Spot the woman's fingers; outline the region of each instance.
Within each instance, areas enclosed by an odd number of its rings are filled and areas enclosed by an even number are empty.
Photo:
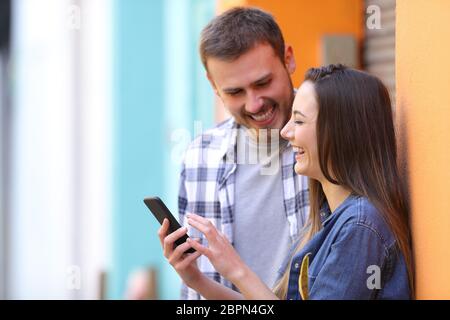
[[[178,246],[177,246],[169,260],[169,263],[173,265],[176,270],[182,270],[188,266],[192,262],[203,254],[198,250],[196,252],[192,253],[185,254],[185,251],[190,248],[193,248],[193,244],[198,244],[199,239],[192,240],[191,238],[188,238],[186,242]]]
[[[187,250],[192,247],[190,243],[189,242],[185,242],[180,245],[177,246],[173,251],[171,255],[168,260],[170,264],[172,264],[173,265],[176,261],[180,259],[185,252]]]
[[[218,236],[220,237],[224,236],[215,226],[211,221],[201,216],[195,214],[189,213],[186,215],[188,219],[188,223],[193,226],[196,225],[199,231],[200,231],[206,235],[206,234],[210,234],[210,236],[214,238]],[[201,225],[205,226],[202,229]],[[199,224],[195,224],[196,221]]]
[[[209,242],[211,242],[215,240],[217,233],[218,235],[217,230],[213,224],[209,221],[205,219],[207,222],[206,224],[204,221],[200,221],[196,219],[195,220],[190,218],[188,218],[188,224],[195,228],[199,231],[205,235]]]
[[[161,226],[158,231],[158,236],[160,240],[161,245],[164,246],[164,238],[166,237],[169,226],[169,222],[168,219],[165,218]]]
[[[187,233],[187,227],[183,227],[178,229],[164,238],[163,241],[164,255],[167,259],[172,254],[173,248],[173,243],[178,239]]]
[[[201,254],[198,250],[194,253],[188,254],[183,260],[174,266],[175,269],[181,270],[187,267],[192,262],[202,255]]]
[[[196,214],[190,213],[186,214],[186,216],[187,218],[192,220],[197,221],[202,224],[206,226],[207,226],[212,223],[207,219],[203,217]]]
[[[199,243],[199,240],[192,240],[191,238],[187,238],[187,243],[189,243],[191,247],[201,254],[202,254],[209,258],[211,256],[211,252],[209,248]]]

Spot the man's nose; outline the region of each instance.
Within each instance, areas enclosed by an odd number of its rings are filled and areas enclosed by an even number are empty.
[[[293,123],[290,119],[282,129],[280,133],[282,137],[286,140],[292,140],[294,137],[293,127],[292,123]]]
[[[255,114],[259,112],[263,109],[264,105],[264,99],[260,97],[258,97],[254,95],[249,95],[249,97],[246,104],[246,111],[249,113]]]

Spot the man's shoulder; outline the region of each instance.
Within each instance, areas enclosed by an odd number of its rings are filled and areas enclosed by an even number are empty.
[[[193,140],[189,145],[187,149],[188,151],[194,149],[209,149],[207,148],[217,149],[221,147],[224,140],[230,137],[233,129],[235,129],[237,125],[233,117],[228,119],[207,130],[196,136]]]
[[[231,144],[234,130],[238,125],[232,117],[203,132],[194,138],[194,140],[190,143],[185,152],[184,163],[186,167],[198,167],[206,165],[209,166],[217,166],[225,154],[228,148]]]
[[[203,142],[203,144],[212,142],[217,141],[221,141],[225,138],[230,134],[232,129],[236,128],[236,121],[232,117],[222,122],[207,130],[196,136],[190,145],[190,147],[197,146]]]

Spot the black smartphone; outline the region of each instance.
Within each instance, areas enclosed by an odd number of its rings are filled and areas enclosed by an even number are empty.
[[[172,233],[181,227],[181,226],[164,203],[159,197],[145,197],[144,202],[161,225],[166,217],[170,222],[168,234]],[[189,238],[185,235],[175,241],[175,246],[181,245],[183,243]],[[187,253],[193,253],[197,250],[190,248],[184,252]]]

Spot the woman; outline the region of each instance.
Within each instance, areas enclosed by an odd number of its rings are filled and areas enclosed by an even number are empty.
[[[173,242],[188,231],[185,227],[167,236],[168,222],[164,222],[159,232],[165,255],[186,284],[206,298],[216,299],[408,299],[414,296],[413,265],[407,203],[398,172],[395,134],[389,95],[383,84],[375,77],[363,72],[347,68],[341,65],[331,65],[326,67],[309,69],[296,95],[290,120],[282,130],[281,135],[290,142],[296,157],[295,172],[310,177],[310,212],[309,221],[296,245],[280,270],[279,280],[273,290],[267,287],[243,262],[226,238],[207,220],[194,214],[188,215],[188,223],[204,234],[208,242],[207,246],[191,240],[173,250]],[[239,288],[240,294],[209,279],[198,271],[195,261],[202,254],[206,255],[218,272]],[[195,254],[183,254],[190,247],[197,249]]]

